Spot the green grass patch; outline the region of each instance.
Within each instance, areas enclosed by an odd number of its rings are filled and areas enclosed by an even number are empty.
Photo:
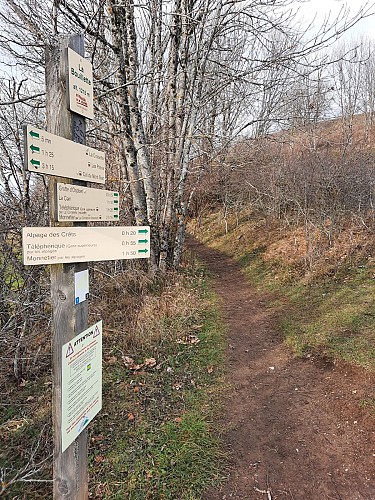
[[[214,438],[206,421],[201,415],[190,411],[183,416],[179,422],[171,421],[167,422],[157,430],[152,426],[141,425],[132,435],[128,435],[127,443],[123,441],[119,448],[116,447],[111,451],[106,469],[111,482],[107,484],[107,490],[105,498],[118,499],[165,499],[174,498],[185,499],[200,498],[200,491],[218,474],[218,464],[211,457],[207,456],[207,452],[217,447],[217,442]],[[131,445],[133,441],[139,441],[138,446]]]
[[[215,418],[220,411],[219,399],[224,389],[222,368],[224,347],[224,334],[214,297],[210,295],[202,270],[197,270],[194,277],[184,276],[185,289],[196,298],[190,303],[191,317],[181,314],[180,306],[168,311],[168,317],[153,318],[159,323],[151,328],[160,332],[162,341],[155,343],[151,352],[149,345],[137,346],[136,352],[137,362],[141,363],[146,359],[154,358],[157,365],[136,370],[126,369],[120,358],[121,349],[113,347],[116,354],[104,369],[104,409],[93,422],[91,430],[90,468],[92,494],[98,498],[139,500],[148,499],[160,499],[199,500],[205,488],[220,481],[223,475],[225,459],[220,450],[219,431],[214,425]],[[181,295],[180,304],[185,300]]]
[[[353,270],[348,270],[348,274],[345,282],[332,280],[329,284],[319,281],[315,282],[310,286],[289,285],[286,294],[288,301],[288,306],[281,324],[288,345],[300,356],[310,352],[321,352],[333,358],[340,359],[367,369],[375,369],[374,333],[375,329],[375,303],[373,299],[375,291],[375,285],[372,280],[363,276],[361,280],[353,275]]]
[[[361,406],[367,410],[374,416],[375,416],[375,398],[368,398],[366,399],[365,399],[360,402],[360,406]]]

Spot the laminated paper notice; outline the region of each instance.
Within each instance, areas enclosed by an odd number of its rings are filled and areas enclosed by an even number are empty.
[[[85,428],[102,407],[102,320],[84,331],[62,346],[62,452],[66,450]]]

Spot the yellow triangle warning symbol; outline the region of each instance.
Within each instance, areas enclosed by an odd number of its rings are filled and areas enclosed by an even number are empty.
[[[74,352],[73,348],[71,344],[72,343],[69,343],[66,354],[66,358],[67,358],[73,354]]]

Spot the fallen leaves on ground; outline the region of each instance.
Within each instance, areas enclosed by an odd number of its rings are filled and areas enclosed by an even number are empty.
[[[146,367],[153,368],[157,363],[155,358],[146,358],[144,362],[144,366]]]
[[[92,442],[100,442],[104,440],[104,438],[103,434],[100,434],[96,436],[92,436],[91,439]]]
[[[0,428],[1,429],[12,432],[16,431],[28,424],[28,421],[24,418],[20,419],[16,419],[10,420],[1,425]]]
[[[132,357],[128,356],[122,356],[122,359],[126,368],[133,371],[137,371],[144,367],[147,368],[154,368],[157,364],[157,362],[155,358],[146,358],[143,363],[136,363],[134,359]]]
[[[186,335],[177,340],[177,343],[187,345],[192,345],[197,344],[201,341],[200,340],[196,335]]]

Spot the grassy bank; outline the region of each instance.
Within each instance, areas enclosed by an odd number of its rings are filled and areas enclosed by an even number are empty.
[[[216,310],[215,298],[208,291],[203,271],[196,269],[194,277],[189,274],[175,276],[169,286],[146,298],[137,316],[137,327],[131,339],[119,327],[107,329],[104,362],[104,410],[95,420],[91,428],[90,447],[90,487],[92,498],[119,499],[199,499],[205,487],[218,480],[223,472],[223,460],[213,418],[219,410],[219,395],[223,389],[222,371],[223,343],[223,331]]]
[[[279,221],[273,222],[258,218],[249,213],[238,224],[234,216],[229,222],[229,231],[225,233],[225,225],[218,213],[207,217],[200,228],[191,228],[205,243],[232,256],[240,263],[249,279],[259,290],[267,295],[269,307],[274,308],[280,320],[280,327],[286,342],[298,356],[322,356],[344,361],[370,370],[375,370],[375,267],[368,234],[357,234],[355,243],[359,250],[348,249],[349,236],[343,232],[333,248],[329,246],[312,260],[307,261],[302,228],[287,227]]]

